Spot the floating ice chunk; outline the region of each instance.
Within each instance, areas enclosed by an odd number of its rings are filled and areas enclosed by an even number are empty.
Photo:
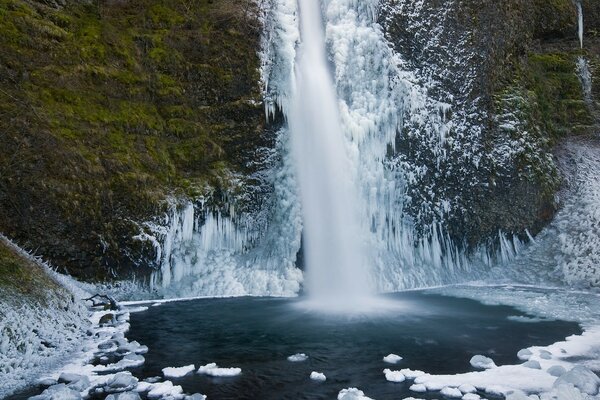
[[[554,388],[557,388],[563,385],[571,384],[584,393],[594,396],[598,393],[600,386],[600,378],[593,372],[587,368],[582,366],[575,366],[573,369],[559,377],[554,384]]]
[[[530,360],[522,364],[523,367],[534,369],[541,369],[541,366],[539,362],[535,360]]]
[[[414,384],[408,388],[410,389],[408,390],[416,392],[421,393],[427,392],[427,387],[423,384]]]
[[[222,368],[218,367],[216,363],[211,363],[200,367],[197,372],[200,374],[203,374],[215,377],[231,377],[236,376],[241,374],[242,370],[239,368]]]
[[[480,400],[480,396],[478,394],[474,393],[465,393],[467,394],[463,395],[462,400]]]
[[[425,372],[418,370],[412,370],[407,368],[405,369],[401,369],[400,372],[407,378],[405,379],[413,380],[421,376],[425,375]]]
[[[171,397],[177,399],[183,399],[183,390],[181,386],[174,386],[170,380],[163,382],[152,384],[152,389],[148,392],[147,397],[150,399],[155,399],[166,398]]]
[[[441,394],[446,397],[451,398],[461,398],[463,397],[463,393],[458,389],[453,387],[445,387],[441,390]]]
[[[525,361],[529,360],[530,358],[533,354],[529,349],[521,349],[517,354],[517,356],[520,360]]]
[[[69,388],[64,384],[58,384],[50,387],[43,391],[42,394],[36,396],[30,397],[30,400],[81,400],[82,398],[79,392]]]
[[[475,386],[468,384],[463,384],[458,387],[458,388],[461,392],[465,394],[468,393],[473,393],[477,392],[477,390]]]
[[[349,389],[344,389],[339,392],[337,399],[340,400],[373,400],[365,395],[362,391],[356,388],[347,388]]]
[[[470,363],[473,367],[480,369],[489,369],[494,368],[497,366],[496,365],[492,359],[481,355],[476,355],[471,358]]]
[[[392,382],[401,383],[399,382],[404,382],[406,379],[405,375],[402,372],[398,371],[393,371],[389,369],[386,369],[382,372],[384,372],[386,380]]]
[[[316,381],[322,381],[320,382],[326,381],[326,376],[322,373],[317,372],[313,371],[310,375],[310,379]]]
[[[392,364],[396,364],[402,360],[403,359],[402,357],[395,354],[390,354],[386,356],[383,359],[384,362]]]
[[[559,377],[567,373],[567,371],[564,367],[559,365],[555,365],[547,369],[548,374],[552,375],[553,376]]]
[[[180,378],[185,376],[191,373],[195,370],[195,365],[194,364],[190,365],[181,367],[170,367],[164,368],[162,369],[163,375],[167,378]]]
[[[305,361],[309,358],[306,354],[302,353],[298,353],[290,356],[286,359],[291,362],[301,362]]]

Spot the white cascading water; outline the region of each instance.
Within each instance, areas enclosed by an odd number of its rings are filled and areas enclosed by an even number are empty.
[[[581,1],[577,1],[578,19],[578,34],[581,48],[583,49],[584,29],[583,9]]]
[[[358,223],[357,194],[353,187],[355,180],[351,175],[353,170],[347,155],[347,148],[340,122],[337,99],[326,55],[325,38],[319,0],[299,0],[301,41],[295,69],[295,91],[288,116],[292,142],[293,155],[298,175],[303,213],[306,268],[306,289],[311,298],[319,302],[344,304],[348,306],[368,293],[368,264],[364,252]]]

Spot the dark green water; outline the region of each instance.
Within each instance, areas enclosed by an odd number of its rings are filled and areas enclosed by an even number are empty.
[[[576,323],[548,321],[526,323],[509,320],[508,316],[523,316],[520,312],[506,306],[485,306],[476,301],[412,292],[392,295],[386,298],[391,305],[385,312],[340,316],[319,314],[298,306],[301,300],[257,298],[216,299],[168,303],[131,316],[130,340],[136,340],[150,347],[144,366],[132,371],[138,377],[162,376],[161,368],[194,364],[198,367],[213,362],[222,367],[241,367],[242,375],[232,378],[213,378],[196,374],[172,381],[189,393],[200,392],[212,400],[239,399],[334,399],[342,388],[357,387],[376,400],[401,398],[418,395],[408,389],[412,382],[396,383],[387,382],[382,372],[384,368],[398,369],[405,368],[417,369],[432,373],[457,373],[471,371],[469,360],[475,353],[490,356],[498,364],[519,363],[516,354],[520,349],[534,345],[547,345],[582,331]],[[383,363],[382,358],[390,353],[400,354],[405,359],[395,366]],[[310,358],[304,363],[291,363],[285,358],[296,353],[306,353]],[[324,372],[328,379],[323,384],[309,380],[310,371]]]

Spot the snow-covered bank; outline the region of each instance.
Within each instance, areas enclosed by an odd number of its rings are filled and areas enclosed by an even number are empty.
[[[481,395],[503,396],[509,399],[523,399],[533,395],[545,399],[581,399],[598,398],[600,389],[600,379],[597,375],[600,371],[600,295],[593,293],[568,291],[557,289],[511,286],[460,286],[441,288],[431,292],[450,296],[474,299],[489,305],[510,305],[537,318],[554,319],[578,322],[584,329],[583,334],[571,336],[562,341],[546,346],[535,346],[519,351],[518,357],[522,360],[523,364],[496,366],[492,363],[486,370],[453,375],[435,375],[427,374],[413,378],[415,383],[410,389],[417,392],[440,392],[447,397],[461,397],[465,400],[475,399],[471,393],[460,388],[475,387]],[[449,396],[456,391],[457,396]]]
[[[2,253],[0,264],[2,275],[0,282],[0,399],[29,385],[43,372],[62,364],[78,350],[85,337],[86,330],[90,324],[87,318],[88,313],[80,298],[85,292],[74,285],[70,278],[59,275],[42,262],[0,235],[0,249]]]

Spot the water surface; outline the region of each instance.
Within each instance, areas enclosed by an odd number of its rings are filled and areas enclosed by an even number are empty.
[[[578,325],[570,322],[530,320],[526,318],[512,318],[524,314],[506,306],[486,306],[475,301],[417,292],[388,295],[385,310],[379,313],[344,315],[321,314],[301,306],[302,299],[245,298],[200,300],[163,304],[142,313],[132,314],[129,338],[150,346],[145,365],[132,372],[139,377],[162,376],[161,368],[216,362],[220,367],[241,367],[243,374],[234,378],[214,378],[195,374],[175,381],[189,393],[200,392],[215,400],[240,399],[333,399],[342,388],[358,387],[369,396],[379,400],[416,396],[407,389],[412,383],[390,383],[385,380],[382,370],[407,368],[423,370],[432,373],[457,373],[470,371],[469,359],[477,353],[492,357],[498,365],[519,362],[516,355],[519,349],[535,345],[547,345],[581,332]],[[391,352],[405,357],[396,367],[385,364],[381,359]],[[301,363],[288,362],[286,358],[294,353],[306,353],[310,359]],[[309,380],[310,371],[324,372],[328,379],[323,384]],[[430,397],[439,397],[439,393],[432,393]]]

